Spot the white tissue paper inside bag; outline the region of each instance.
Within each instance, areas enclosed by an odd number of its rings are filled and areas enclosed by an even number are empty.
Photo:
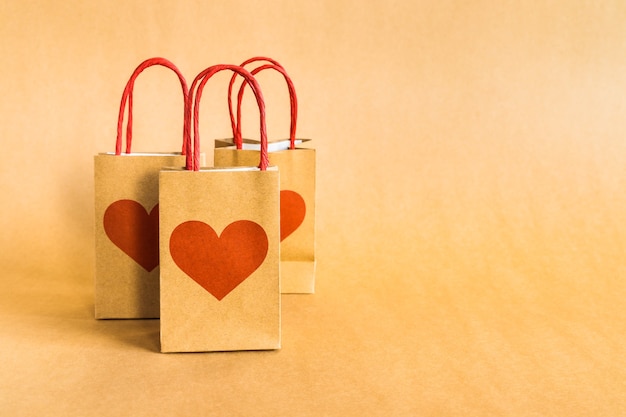
[[[290,139],[284,139],[286,140],[270,141],[268,144],[268,152],[277,152],[289,149],[290,143]],[[258,140],[248,139],[242,139],[242,150],[253,150],[260,151],[260,144]],[[235,146],[232,138],[216,140],[216,147],[226,147]],[[295,146],[297,147],[303,143],[311,140],[309,139],[295,139]]]

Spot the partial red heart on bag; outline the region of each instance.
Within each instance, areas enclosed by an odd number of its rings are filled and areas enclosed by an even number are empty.
[[[111,242],[149,272],[158,266],[159,262],[159,219],[158,204],[153,207],[149,214],[141,204],[133,200],[117,200],[109,206],[104,213],[103,222],[104,229]]]
[[[280,236],[281,242],[295,231],[302,223],[306,214],[306,205],[304,200],[301,195],[294,191],[288,190],[280,190]]]
[[[246,220],[239,220],[228,225],[219,236],[211,226],[201,221],[187,221],[177,226],[172,232],[169,244],[172,258],[178,267],[220,301],[245,280],[263,263],[268,251],[268,238],[263,228],[257,223]]]

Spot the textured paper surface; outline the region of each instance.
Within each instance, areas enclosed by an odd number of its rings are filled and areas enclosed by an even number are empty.
[[[315,149],[297,148],[296,149],[273,152],[269,154],[270,163],[280,169],[281,207],[291,193],[297,193],[304,203],[305,211],[302,215],[302,220],[296,219],[297,227],[292,228],[293,232],[281,240],[281,263],[289,262],[290,266],[282,269],[282,282],[281,293],[314,293],[315,264]],[[215,140],[214,162],[215,166],[251,166],[258,165],[259,152],[251,150],[238,150],[228,147],[223,147],[224,141]],[[285,229],[285,223],[291,218],[298,215],[296,211],[287,208],[281,208],[281,227]]]
[[[161,351],[166,352],[184,352],[280,349],[279,194],[279,173],[276,169],[265,171],[243,171],[209,170],[196,172],[179,170],[165,170],[160,173],[160,199],[161,215],[160,219],[161,287]],[[225,229],[242,220],[256,223],[265,231],[267,238],[267,252],[260,266],[231,291],[220,299],[210,292],[184,272],[171,249],[173,233],[182,223],[192,221],[201,222],[209,226],[222,238]],[[246,241],[240,241],[228,255],[235,258],[235,265],[247,260]],[[212,277],[217,266],[226,260],[216,258],[215,263],[207,263],[204,267]],[[212,250],[212,248],[189,247],[190,251]]]

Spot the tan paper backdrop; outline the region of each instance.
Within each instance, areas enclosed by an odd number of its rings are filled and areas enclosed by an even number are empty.
[[[412,0],[384,1],[327,0],[315,1],[35,1],[4,0],[0,5],[0,138],[5,156],[0,167],[0,358],[0,410],[7,415],[115,416],[119,415],[460,416],[614,416],[626,413],[626,193],[626,4],[622,1],[544,0],[524,2]],[[317,257],[316,295],[283,297],[282,350],[260,353],[160,355],[158,320],[99,322],[93,319],[93,154],[113,150],[118,101],[128,76],[141,60],[158,55],[172,60],[189,78],[211,64],[240,62],[254,55],[269,55],[284,64],[295,82],[299,100],[298,137],[314,137],[317,151]],[[177,82],[157,84],[148,71],[136,84],[134,150],[171,150],[170,138],[180,136]],[[201,123],[204,140],[230,136],[225,100],[227,77],[206,90]],[[281,79],[269,77],[262,83],[268,104],[268,130],[286,137],[288,102]],[[255,136],[254,114],[245,120],[244,136]]]

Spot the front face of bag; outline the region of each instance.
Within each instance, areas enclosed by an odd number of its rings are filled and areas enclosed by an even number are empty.
[[[183,166],[186,158],[180,154],[144,155],[121,155],[101,154],[96,156],[94,161],[95,189],[95,227],[96,255],[95,302],[96,318],[159,318],[159,269],[158,224],[159,215],[158,198],[158,175],[163,166]]]
[[[178,170],[162,171],[160,177],[161,335],[161,352],[188,352],[280,349],[279,213],[279,176],[276,170],[262,172],[256,169],[247,171],[213,170],[195,172]]]
[[[281,207],[281,290],[284,293],[314,293],[315,260],[315,149],[296,149],[269,153],[270,163],[280,169]],[[214,156],[215,166],[246,166],[253,165],[259,158],[259,151],[237,150],[232,147],[219,147],[217,142]]]

